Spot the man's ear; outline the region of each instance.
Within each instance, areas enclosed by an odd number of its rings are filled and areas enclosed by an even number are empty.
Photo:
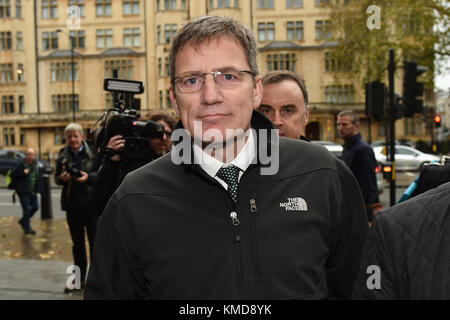
[[[304,119],[304,125],[306,126],[309,120],[310,107],[311,106],[307,105],[305,114]]]
[[[260,75],[259,75],[255,78],[254,97],[254,109],[260,108],[259,107],[260,105],[262,100],[263,88],[262,83],[262,79]]]
[[[170,98],[171,100],[173,109],[175,110],[178,116],[180,116],[179,108],[176,99],[176,95],[174,91],[170,85],[169,90]]]

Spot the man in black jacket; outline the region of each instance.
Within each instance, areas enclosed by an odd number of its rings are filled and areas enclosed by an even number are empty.
[[[33,235],[37,233],[31,228],[30,220],[39,208],[37,193],[39,192],[40,188],[39,189],[40,175],[39,168],[35,160],[35,151],[33,148],[29,148],[26,153],[26,157],[23,162],[19,163],[16,168],[12,171],[11,176],[16,185],[16,191],[19,196],[23,212],[23,215],[19,222],[23,229],[25,234],[29,234]]]
[[[366,207],[366,211],[369,222],[371,223],[375,214],[381,209],[381,205],[379,197],[375,170],[377,163],[373,150],[362,138],[359,132],[359,118],[355,112],[351,110],[344,110],[339,113],[337,117],[337,126],[340,137],[345,141],[341,158],[348,166],[356,178],[360,187]]]
[[[268,72],[262,79],[262,84],[264,89],[261,104],[257,109],[272,121],[279,131],[279,135],[289,138],[307,140],[303,135],[304,129],[308,122],[309,116],[308,94],[306,85],[304,80],[300,75],[290,71],[284,70]]]
[[[450,237],[450,181],[436,188],[419,195],[381,212],[375,219],[369,234],[364,251],[360,270],[353,294],[354,299],[409,299],[413,300],[422,299],[450,299]]]
[[[94,191],[93,200],[91,206],[93,213],[98,216],[101,215],[108,201],[112,195],[119,186],[127,174],[156,159],[170,151],[172,144],[171,139],[171,135],[176,123],[174,118],[167,113],[163,112],[158,112],[150,114],[150,113],[140,118],[140,122],[149,120],[157,122],[164,126],[164,134],[162,138],[153,138],[149,139],[149,148],[142,151],[139,157],[124,157],[121,151],[125,146],[125,138],[120,135],[116,135],[110,138],[107,145],[109,151],[103,156],[96,181]]]
[[[56,184],[63,186],[61,196],[61,204],[62,210],[66,211],[68,224],[73,244],[73,252],[74,262],[80,269],[82,286],[84,286],[87,268],[87,258],[85,240],[85,231],[89,242],[90,253],[92,252],[95,236],[97,224],[97,218],[89,211],[89,206],[97,173],[93,154],[89,146],[83,138],[83,130],[80,124],[72,123],[67,125],[64,131],[67,143],[67,146],[60,150],[56,165],[55,178]],[[66,287],[64,292],[68,293],[72,290]]]
[[[361,195],[356,181],[348,168],[323,148],[304,141],[280,138],[271,121],[253,109],[259,107],[262,91],[261,78],[258,74],[256,42],[250,30],[233,20],[221,17],[201,17],[188,22],[178,33],[171,44],[170,59],[171,82],[170,93],[173,105],[181,119],[171,139],[178,142],[170,153],[128,174],[107,205],[100,219],[95,249],[85,292],[85,299],[301,299],[346,298],[350,297],[368,227]]]

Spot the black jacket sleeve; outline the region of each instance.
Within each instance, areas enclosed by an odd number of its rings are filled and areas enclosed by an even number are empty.
[[[326,264],[328,283],[330,294],[333,298],[344,299],[351,298],[353,287],[359,268],[362,252],[368,232],[368,222],[364,204],[362,198],[356,179],[348,168],[342,163],[338,175],[339,184],[334,197],[337,199],[335,211],[331,217],[331,239],[330,254]]]
[[[393,258],[389,242],[396,239],[388,239],[393,234],[401,234],[401,231],[393,218],[384,212],[382,212],[375,217],[372,227],[370,229],[363,255],[359,272],[355,285],[353,295],[353,299],[399,299],[399,294],[396,288],[398,287],[397,282],[398,278],[396,264]],[[375,286],[378,280],[380,287]]]
[[[126,218],[119,219],[117,211],[117,200],[114,196],[106,207],[103,214],[100,218],[96,235],[94,251],[85,289],[84,299],[88,300],[111,299],[149,299],[147,283],[135,260],[131,249],[125,246],[124,243],[133,243],[135,239],[131,239],[135,233],[131,230]]]
[[[365,204],[374,204],[379,202],[377,183],[375,168],[377,164],[375,157],[372,150],[368,147],[359,147],[355,152],[355,157],[354,161],[356,165],[354,169],[355,171],[355,175],[358,181]]]
[[[108,201],[112,196],[116,189],[117,189],[120,177],[120,170],[121,172],[120,162],[117,162],[106,160],[100,167],[97,174],[94,190],[94,197],[95,201],[93,201],[92,206],[94,213],[98,216],[100,216],[105,208]]]

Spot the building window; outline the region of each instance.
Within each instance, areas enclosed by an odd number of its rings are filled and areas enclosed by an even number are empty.
[[[123,0],[123,14],[126,15],[138,15],[139,13],[139,0]]]
[[[43,32],[42,35],[43,46],[43,50],[56,49],[58,49],[58,32]]]
[[[0,82],[12,82],[13,80],[13,65],[11,64],[0,64]]]
[[[19,114],[23,114],[25,111],[25,99],[23,95],[19,95],[18,98],[18,108]]]
[[[69,0],[69,6],[77,6],[79,10],[78,12],[80,17],[84,17],[85,15],[85,7],[84,0]]]
[[[303,0],[287,0],[286,3],[286,7],[289,8],[302,8],[303,6]]]
[[[171,40],[175,35],[177,31],[177,24],[165,24],[164,27],[164,35],[165,43],[170,43]]]
[[[158,73],[159,77],[162,77],[162,58],[158,58]]]
[[[22,50],[23,48],[23,37],[22,32],[18,31],[16,33],[16,49],[18,50]]]
[[[111,0],[96,0],[96,16],[112,16],[112,7]]]
[[[164,9],[165,11],[170,10],[176,10],[177,8],[177,1],[175,0],[164,0]]]
[[[291,22],[287,22],[287,39],[290,40],[303,40],[304,35],[303,28],[303,22],[301,21],[295,21],[297,22],[289,21]]]
[[[261,9],[273,9],[274,7],[274,0],[258,0],[258,8]]]
[[[57,62],[51,64],[51,80],[54,81],[67,81],[78,80],[78,63],[75,62],[73,66],[74,66],[73,75],[72,74],[72,64],[69,62]]]
[[[159,12],[160,10],[160,0],[157,0],[156,3],[156,11]]]
[[[23,64],[19,63],[16,71],[17,75],[17,81],[20,82],[24,82],[24,68]]]
[[[108,92],[105,95],[106,107],[107,111],[108,109],[112,109],[114,107],[114,103],[112,95]]]
[[[159,25],[157,25],[157,42],[158,44],[162,44],[161,39],[161,26]]]
[[[328,4],[329,4],[329,0],[315,0],[315,6],[318,7],[323,7]]]
[[[56,18],[58,17],[57,10],[57,0],[42,0],[41,3],[42,20],[43,19]]]
[[[55,128],[55,145],[64,145],[66,144],[64,130],[66,128],[62,127],[59,127]]]
[[[165,69],[166,73],[165,74],[166,76],[170,76],[169,62],[169,58],[167,57],[165,57]]]
[[[74,97],[73,102],[75,107],[75,111],[79,111],[79,99],[78,94],[73,95],[71,94],[59,94],[55,95],[52,95],[52,102],[53,112],[64,113],[68,112],[73,110],[72,105],[72,96]]]
[[[316,40],[322,40],[331,39],[332,35],[330,25],[331,27],[331,21],[327,20],[325,21],[319,20],[315,22],[316,34]]]
[[[186,10],[186,0],[181,0],[181,10]]]
[[[21,8],[22,10],[21,0],[16,0],[15,5],[16,3],[16,18],[21,18],[22,16],[22,12]]]
[[[355,93],[354,86],[352,85],[334,85],[330,86],[326,86],[325,89],[325,101],[328,103],[339,104],[343,104],[354,103],[355,99]]]
[[[275,39],[275,27],[273,22],[270,22],[266,23],[258,23],[258,40],[261,41],[270,41]]]
[[[138,28],[125,28],[124,31],[124,46],[127,47],[139,47],[140,45],[140,29]]]
[[[73,48],[77,48],[84,49],[85,47],[85,31],[83,30],[80,30],[76,31],[70,31],[70,35],[72,43]]]
[[[161,90],[159,90],[159,101],[160,109],[164,109],[163,102],[163,91]]]
[[[26,145],[25,136],[25,129],[21,128],[20,129],[20,144],[21,146],[25,146]]]
[[[170,97],[170,90],[166,90],[166,103],[168,108],[172,108],[172,103]]]
[[[325,71],[328,72],[349,71],[353,70],[353,61],[351,56],[346,57],[339,59],[335,58],[332,52],[325,52]]]
[[[109,61],[105,61],[105,77],[113,77],[113,70],[117,70],[117,77],[119,78],[131,80],[133,79],[133,69],[132,60],[107,60]]]
[[[15,112],[14,103],[14,96],[12,95],[8,95],[10,96],[2,96],[2,114],[12,114]]]
[[[13,128],[3,128],[3,142],[4,146],[14,146],[15,144],[15,129]]]
[[[233,0],[210,0],[209,3],[209,7],[210,9],[221,8],[231,8],[233,2],[234,8],[239,8],[239,1],[237,0],[231,1]]]
[[[11,17],[11,11],[10,0],[0,0],[0,18],[6,18]]]
[[[12,45],[11,32],[9,31],[4,31],[0,32],[0,50],[10,50],[12,49]]]
[[[96,30],[96,40],[97,48],[111,48],[113,45],[113,36],[112,29],[100,29]]]
[[[294,54],[275,54],[273,55],[268,55],[267,58],[267,67],[268,71],[281,70],[288,70],[294,72],[296,72],[296,55]]]

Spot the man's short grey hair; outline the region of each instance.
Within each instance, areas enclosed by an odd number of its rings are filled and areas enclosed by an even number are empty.
[[[308,93],[304,78],[299,74],[290,71],[284,70],[278,70],[276,71],[272,71],[266,74],[262,79],[262,83],[263,87],[269,84],[276,83],[280,82],[284,80],[292,80],[296,82],[299,86],[302,92],[304,98],[305,106],[306,111],[308,104]]]
[[[342,116],[346,116],[347,115],[351,117],[351,121],[354,125],[355,124],[359,122],[360,122],[359,116],[352,110],[344,110],[340,112],[339,111],[338,118]]]
[[[70,123],[65,127],[64,132],[65,135],[69,132],[77,131],[80,132],[81,135],[83,135],[83,130],[82,126],[76,123]]]
[[[198,46],[206,42],[226,36],[232,37],[240,43],[245,54],[246,58],[251,70],[255,75],[259,74],[257,62],[257,45],[252,31],[239,22],[227,17],[209,16],[204,16],[190,21],[179,30],[175,36],[171,44],[169,58],[170,81],[173,89],[174,88],[175,68],[175,62],[177,54],[187,45]]]

